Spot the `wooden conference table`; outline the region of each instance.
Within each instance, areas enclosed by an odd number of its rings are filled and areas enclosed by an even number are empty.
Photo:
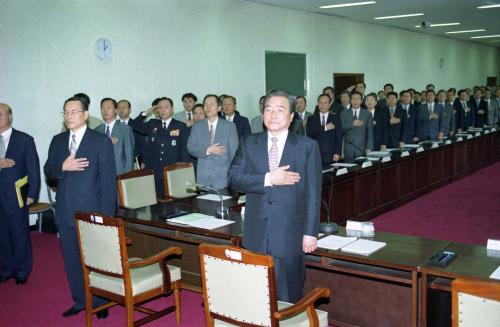
[[[482,250],[478,247],[417,237],[377,232],[374,239],[388,243],[385,248],[369,256],[364,256],[320,249],[306,256],[307,272],[305,291],[317,286],[325,286],[333,289],[329,303],[322,303],[319,307],[328,311],[331,323],[340,326],[411,326],[426,325],[427,307],[432,306],[427,295],[427,290],[436,288],[449,293],[449,283],[472,261],[481,259],[476,257]],[[375,207],[371,212],[388,210],[397,204],[418,194],[422,194],[436,188],[432,185],[417,188],[421,181],[420,169],[425,171],[426,181],[440,184],[453,180],[489,163],[498,157],[500,145],[499,132],[493,132],[488,134],[417,153],[411,152],[409,156],[402,158],[394,158],[389,162],[362,169],[355,169],[342,176],[337,176],[333,173],[324,173],[324,184],[328,189],[327,200],[335,199],[330,213],[337,218],[337,210],[342,207],[342,201],[335,194],[343,194],[343,200],[351,198],[344,206],[352,205],[353,212],[363,207],[357,193],[365,178],[376,178],[380,184],[369,206]],[[225,201],[225,205],[231,208],[229,219],[236,223],[213,230],[200,229],[166,223],[166,217],[179,211],[196,212],[213,215],[219,203],[194,197],[132,210],[120,209],[116,216],[123,218],[127,229],[125,234],[132,239],[132,245],[129,249],[129,256],[149,256],[173,245],[183,248],[183,255],[170,261],[182,269],[183,288],[201,291],[201,279],[197,246],[201,243],[240,245],[243,234],[243,226],[236,195]],[[438,269],[426,266],[426,261],[435,253],[446,248],[459,252],[458,259],[445,269]],[[446,168],[436,166],[438,159],[447,162],[449,154],[453,154],[451,178]],[[391,176],[397,186],[395,191],[382,177]],[[410,176],[406,178],[401,177],[404,167],[410,167]],[[353,185],[350,192],[340,192],[346,183]],[[401,193],[402,184],[411,186],[410,191]],[[475,276],[474,271],[466,270],[463,276]],[[344,216],[348,218],[367,218],[367,215]],[[476,274],[484,278],[486,273],[479,268]],[[492,260],[491,266],[500,266],[500,261]],[[478,154],[477,151],[487,151],[488,155]],[[341,228],[338,235],[345,235],[345,230]],[[411,175],[411,170],[420,177]],[[463,164],[457,163],[463,157]],[[345,219],[334,219],[340,222]],[[441,173],[431,173],[435,170]]]

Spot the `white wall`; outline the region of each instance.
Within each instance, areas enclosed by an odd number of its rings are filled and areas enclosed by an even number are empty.
[[[257,99],[265,91],[264,50],[307,53],[309,95],[315,97],[325,85],[332,84],[332,72],[364,73],[368,91],[377,91],[389,80],[399,89],[410,87],[421,89],[431,80],[438,87],[462,87],[485,83],[486,76],[494,76],[498,73],[496,48],[390,28],[355,22],[340,18],[296,11],[239,0],[38,0],[1,0],[0,7],[0,101],[9,103],[14,109],[14,127],[28,132],[35,137],[42,165],[45,161],[50,140],[61,128],[63,101],[76,92],[85,92],[92,97],[91,114],[99,116],[99,100],[105,96],[130,99],[136,114],[158,96],[171,96],[178,111],[182,109],[180,96],[189,90],[201,97],[207,93],[229,93],[238,97],[238,109],[247,116],[255,116]],[[94,54],[94,42],[103,35],[113,41],[113,58],[107,62],[99,60]],[[439,58],[445,59],[444,67],[439,69]]]

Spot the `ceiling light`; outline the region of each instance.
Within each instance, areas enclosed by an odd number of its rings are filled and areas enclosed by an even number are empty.
[[[418,16],[422,16],[425,14],[423,13],[416,13],[414,14],[407,14],[391,16],[376,17],[373,19],[377,20],[390,19],[400,18],[413,17]]]
[[[496,34],[498,35],[491,35],[477,36],[471,37],[471,39],[475,39],[488,38],[495,38],[500,37],[500,34]]]
[[[374,4],[377,2],[375,1],[367,1],[363,2],[347,3],[342,4],[330,5],[321,6],[318,8],[323,9],[327,9],[344,7],[357,6],[365,5]]]
[[[490,5],[485,5],[477,7],[478,9],[482,9],[493,8],[500,7],[500,4],[494,4]]]
[[[459,25],[462,23],[456,22],[454,23],[444,23],[436,24],[432,24],[428,25],[431,27],[435,27],[450,26]]]
[[[455,31],[451,31],[445,33],[447,34],[453,34],[468,33],[483,32],[487,30],[483,29],[478,29],[476,30],[469,30]]]

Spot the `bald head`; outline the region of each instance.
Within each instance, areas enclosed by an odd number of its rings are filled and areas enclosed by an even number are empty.
[[[12,110],[9,105],[2,103],[0,103],[0,133],[4,132],[5,130],[9,129],[12,124]]]

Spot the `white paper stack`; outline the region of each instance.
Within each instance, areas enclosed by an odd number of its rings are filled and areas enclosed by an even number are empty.
[[[317,242],[318,247],[330,250],[338,250],[343,247],[357,240],[357,238],[355,237],[345,237],[333,235],[331,235],[321,239]]]
[[[220,201],[220,199],[219,195],[215,194],[204,194],[206,195],[201,195],[196,198],[198,199],[214,201]],[[231,196],[222,195],[223,200],[226,200],[231,199]]]
[[[363,255],[369,255],[377,251],[386,246],[386,243],[384,242],[373,241],[364,239],[358,239],[358,240],[351,243],[346,246],[342,247],[341,251],[351,253]]]
[[[234,221],[230,220],[226,220],[215,218],[211,216],[199,213],[193,213],[174,218],[167,219],[168,223],[178,224],[193,227],[211,230],[217,228],[234,223]]]
[[[351,163],[335,163],[331,164],[331,166],[336,167],[344,167],[348,168],[352,167],[357,166],[357,164]]]

